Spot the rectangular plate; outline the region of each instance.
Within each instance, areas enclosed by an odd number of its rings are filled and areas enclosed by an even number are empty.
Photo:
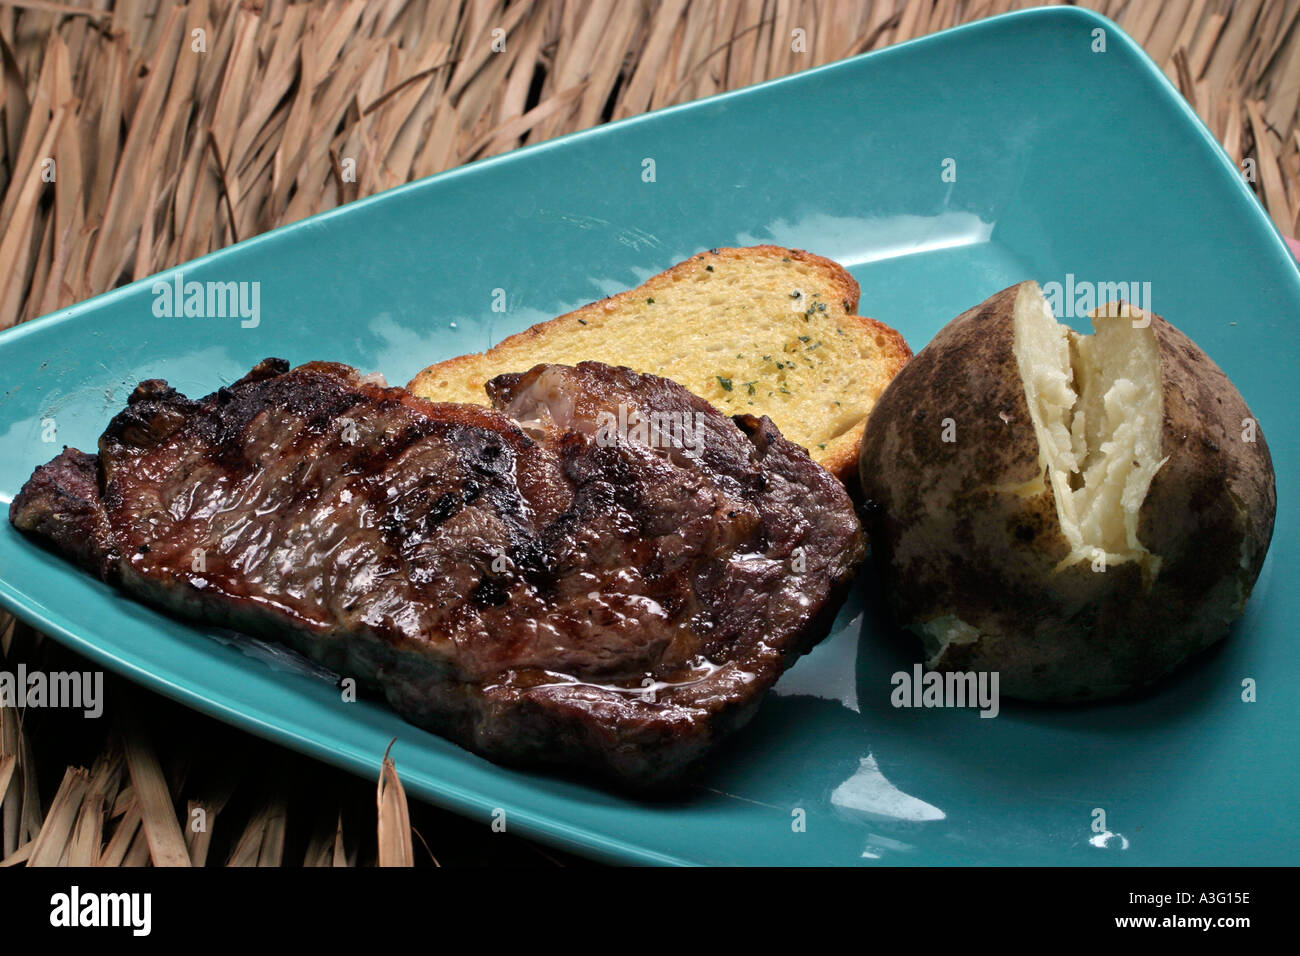
[[[263,356],[344,361],[401,383],[431,361],[486,347],[506,334],[633,284],[707,247],[771,242],[805,248],[845,263],[863,286],[861,311],[897,327],[918,350],[949,318],[1017,280],[1151,281],[1153,307],[1188,333],[1235,379],[1272,442],[1279,491],[1278,530],[1252,602],[1232,637],[1142,700],[1049,709],[1004,702],[997,720],[970,711],[893,709],[890,674],[912,668],[920,648],[881,621],[868,573],[830,638],[786,675],[753,724],[727,744],[701,785],[671,804],[640,803],[558,778],[500,768],[404,722],[381,704],[343,702],[330,683],[280,670],[118,594],[12,531],[0,526],[0,599],[22,617],[106,667],[233,724],[372,778],[389,739],[408,791],[487,823],[500,807],[511,830],[607,861],[753,864],[1297,864],[1295,734],[1300,718],[1296,583],[1294,389],[1300,309],[1300,275],[1278,235],[1214,139],[1146,55],[1108,20],[1081,9],[1057,8],[1006,15],[751,88],[586,131],[441,174],[244,242],[181,267],[185,279],[260,282],[260,324],[243,329],[237,319],[155,318],[148,278],[0,336],[0,365],[9,373],[0,413],[0,499],[6,506],[32,470],[65,443],[88,450],[139,379],[161,377],[193,397],[232,381]],[[1258,703],[1240,702],[1242,679],[1258,680]],[[45,419],[57,424],[57,445],[41,440]],[[1095,807],[1105,810],[1107,831],[1094,833]],[[492,311],[495,289],[504,290],[507,312]],[[654,182],[643,181],[644,160],[654,159]]]

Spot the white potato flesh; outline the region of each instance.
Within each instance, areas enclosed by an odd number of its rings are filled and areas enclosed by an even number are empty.
[[[1159,349],[1154,332],[1139,312],[1102,308],[1093,314],[1094,335],[1080,335],[1057,322],[1037,285],[1026,282],[1016,298],[1014,320],[1014,350],[1040,452],[1040,465],[1052,485],[1060,527],[1072,550],[1059,567],[1103,560],[1106,566],[1136,560],[1149,575],[1158,571],[1159,557],[1150,553],[1138,538],[1139,513],[1154,475],[1167,459],[1161,456],[1163,396]]]

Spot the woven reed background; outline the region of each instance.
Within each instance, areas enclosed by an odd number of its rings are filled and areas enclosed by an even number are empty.
[[[0,0],[0,329],[40,315],[282,224],[440,170],[603,122],[776,77],[1029,4],[991,0],[712,0],[554,0],[550,2],[358,0],[292,4],[279,0],[195,0],[184,7],[148,2],[66,4],[41,0]],[[97,721],[60,711],[0,707],[0,865],[304,865],[553,864],[574,862],[563,855],[406,799],[391,761],[376,784],[366,783],[216,723],[111,677],[105,715]],[[1281,231],[1300,234],[1300,0],[1097,0],[1083,4],[1107,14],[1146,47],[1237,161],[1253,159],[1255,192]],[[90,665],[21,623],[0,613],[0,669],[82,670]],[[795,28],[806,31],[806,53],[791,48]]]

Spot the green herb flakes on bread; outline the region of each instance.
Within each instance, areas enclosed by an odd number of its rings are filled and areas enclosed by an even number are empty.
[[[786,438],[806,448],[813,459],[846,483],[856,483],[858,451],[866,420],[880,394],[912,355],[900,333],[875,320],[857,314],[859,285],[845,269],[828,259],[802,251],[773,246],[719,249],[693,256],[631,290],[588,305],[507,338],[487,352],[450,359],[419,372],[407,386],[415,394],[436,401],[488,404],[484,384],[501,373],[527,371],[540,362],[573,365],[588,360],[623,366],[674,380],[728,414],[768,415]]]

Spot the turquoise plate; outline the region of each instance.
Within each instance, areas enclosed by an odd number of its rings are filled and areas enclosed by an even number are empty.
[[[259,318],[166,318],[150,278],[0,335],[0,364],[10,375],[0,408],[0,499],[6,506],[33,469],[65,443],[88,450],[138,379],[162,377],[192,396],[232,381],[263,356],[340,360],[403,382],[427,363],[486,346],[513,331],[638,282],[704,248],[769,242],[805,248],[845,263],[862,285],[862,311],[897,327],[917,349],[958,312],[1017,280],[1150,283],[1152,306],[1190,334],[1239,384],[1272,444],[1280,501],[1276,538],[1253,599],[1231,638],[1139,701],[1059,709],[1004,703],[996,720],[969,710],[894,709],[890,675],[915,663],[920,649],[879,620],[869,574],[843,610],[832,636],[784,677],[753,723],[727,744],[701,784],[675,803],[650,805],[558,778],[503,769],[409,725],[378,703],[344,703],[329,682],[279,668],[118,594],[4,526],[0,530],[0,599],[23,618],[106,667],[235,725],[371,778],[389,741],[409,792],[489,824],[498,809],[512,831],[606,861],[744,864],[1300,864],[1295,734],[1300,725],[1297,565],[1294,377],[1300,355],[1300,273],[1234,166],[1159,70],[1113,23],[1082,9],[1057,8],[1006,15],[737,92],[615,123],[460,168],[257,237],[164,274],[164,280],[259,282]],[[1258,702],[1242,702],[1244,679],[1257,681]]]

